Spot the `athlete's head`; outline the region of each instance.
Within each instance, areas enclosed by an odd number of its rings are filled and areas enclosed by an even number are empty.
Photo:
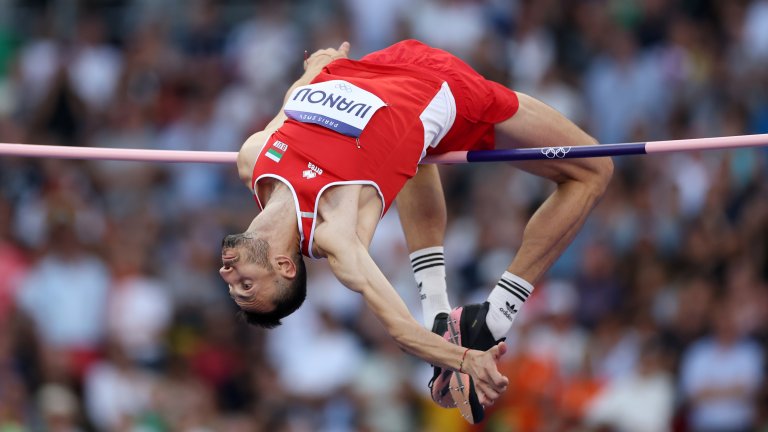
[[[267,241],[256,237],[251,233],[227,235],[222,242],[222,268],[218,271],[229,287],[230,295],[240,308],[242,317],[251,324],[267,328],[272,328],[281,324],[280,320],[300,307],[306,296],[306,270],[302,256],[298,251],[291,255],[270,254],[270,247]]]

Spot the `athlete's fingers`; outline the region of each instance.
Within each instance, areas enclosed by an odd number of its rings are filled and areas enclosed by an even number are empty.
[[[486,378],[482,380],[483,384],[488,388],[492,390],[497,393],[501,393],[505,392],[508,386],[509,381],[507,377],[496,371],[490,372]]]
[[[476,389],[478,398],[478,402],[485,407],[495,404],[494,403],[500,396],[500,394],[487,389],[485,386],[478,386]]]
[[[495,399],[500,394],[506,391],[509,382],[508,378],[501,374],[494,365],[489,367],[481,369],[475,377],[475,382],[488,394],[489,398]]]
[[[508,378],[500,373],[497,368],[492,368],[488,373],[487,379],[490,385],[503,392],[506,388],[508,384]],[[487,350],[489,354],[491,354],[494,361],[498,361],[507,351],[507,346],[505,342],[501,342]]]
[[[493,388],[500,391],[504,391],[508,385],[509,381],[507,377],[502,374],[497,370],[493,370],[488,373],[487,381]]]
[[[339,46],[338,50],[344,57],[348,57],[349,52],[350,48],[350,43],[347,41],[345,41]]]
[[[345,41],[339,47],[339,49],[329,48],[321,49],[314,52],[304,60],[304,69],[306,70],[309,66],[322,67],[336,59],[343,58],[347,58],[350,47],[349,42]]]
[[[507,351],[507,346],[505,342],[499,342],[498,344],[489,349],[489,351],[492,355],[494,359],[495,360],[499,360],[501,356],[503,356]]]
[[[477,389],[478,400],[479,402],[482,406],[486,406],[490,404],[484,393],[479,389]]]
[[[499,397],[500,393],[497,391],[491,386],[483,386],[482,389],[481,393],[484,395],[486,402],[492,402]]]

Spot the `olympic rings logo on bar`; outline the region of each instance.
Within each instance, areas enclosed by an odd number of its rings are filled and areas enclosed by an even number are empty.
[[[570,151],[571,147],[549,147],[541,149],[541,153],[549,159],[560,158],[564,158],[569,151]]]

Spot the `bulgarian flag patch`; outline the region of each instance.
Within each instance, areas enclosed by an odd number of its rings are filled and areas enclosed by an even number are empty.
[[[280,141],[275,141],[272,146],[265,152],[265,156],[274,161],[279,163],[283,155],[288,148],[288,145]]]

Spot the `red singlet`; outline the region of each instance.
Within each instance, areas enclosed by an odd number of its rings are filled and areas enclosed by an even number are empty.
[[[328,64],[311,84],[293,92],[285,109],[290,118],[267,140],[256,161],[252,179],[253,191],[260,179],[267,177],[278,179],[290,187],[295,197],[303,255],[312,257],[312,241],[318,201],[323,191],[329,187],[342,184],[367,184],[376,188],[382,200],[382,216],[407,180],[415,175],[419,161],[425,155],[457,150],[493,149],[495,124],[513,116],[519,105],[514,92],[496,83],[486,80],[455,56],[410,39],[371,54],[358,61],[343,59]],[[257,202],[262,206],[257,193]]]

